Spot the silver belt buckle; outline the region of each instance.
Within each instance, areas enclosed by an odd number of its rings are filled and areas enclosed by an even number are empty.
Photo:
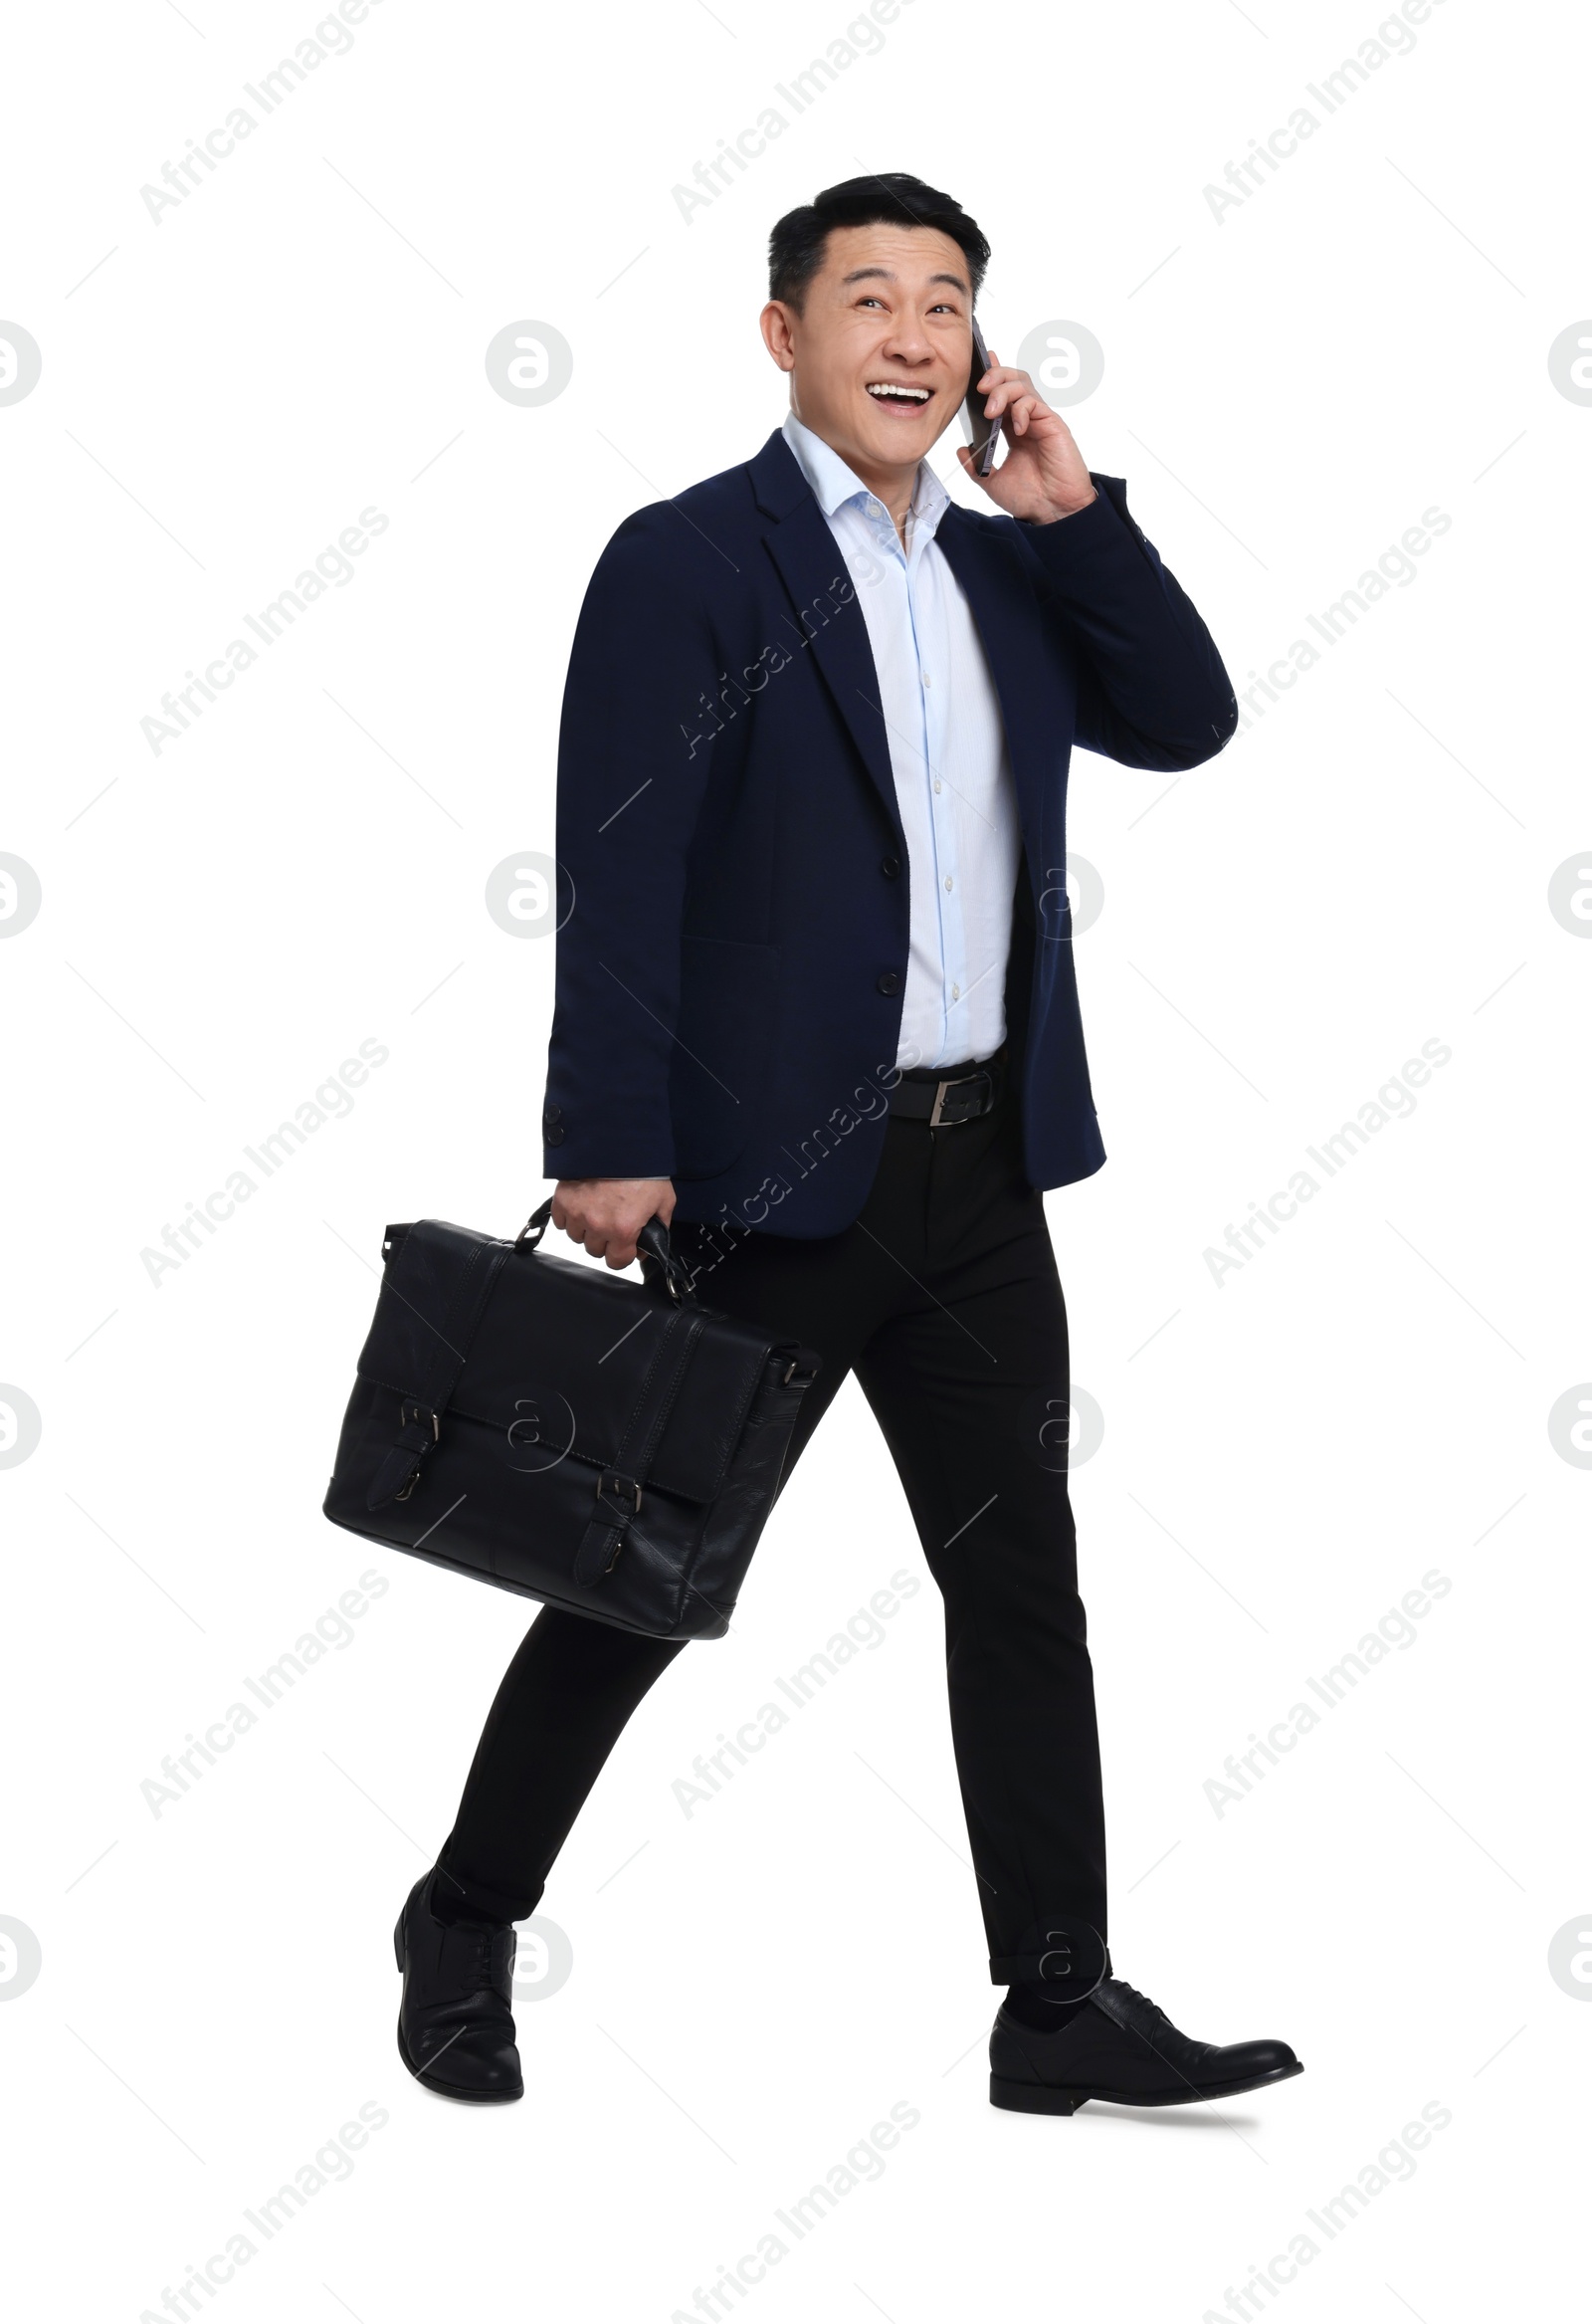
[[[928,1121],[929,1128],[941,1126],[941,1116],[947,1092],[973,1079],[975,1075],[967,1075],[948,1081],[941,1081],[937,1084],[934,1102]]]

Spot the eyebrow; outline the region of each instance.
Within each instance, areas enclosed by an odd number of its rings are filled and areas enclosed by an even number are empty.
[[[894,271],[875,265],[856,270],[843,277],[841,287],[846,287],[866,279],[881,279],[894,284],[898,280]],[[968,284],[964,278],[951,273],[937,273],[929,278],[930,283],[948,285],[964,293],[968,292]]]

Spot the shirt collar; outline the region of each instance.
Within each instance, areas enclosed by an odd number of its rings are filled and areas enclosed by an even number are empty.
[[[827,519],[840,508],[854,501],[864,508],[875,497],[832,447],[791,413],[786,413],[782,433]],[[925,460],[919,464],[909,512],[913,536],[931,538],[951,499]]]

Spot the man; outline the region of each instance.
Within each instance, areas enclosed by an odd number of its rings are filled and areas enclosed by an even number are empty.
[[[1021,371],[994,363],[978,382],[1008,449],[982,487],[999,516],[953,506],[924,459],[964,402],[987,242],[956,202],[899,174],[836,186],[774,227],[763,339],[790,384],[790,415],[752,460],[627,520],[598,560],[572,647],[560,743],[557,852],[574,897],[560,937],[543,1129],[555,1223],[616,1269],[634,1260],[642,1225],[662,1216],[710,1305],[774,1326],[823,1358],[789,1450],[793,1463],[848,1372],[855,1372],[894,1456],[945,1607],[949,1712],[994,1981],[1010,1987],[992,2032],[992,2100],[1008,2108],[1068,2114],[1091,2096],[1149,2106],[1231,2095],[1301,2071],[1285,2043],[1197,2043],[1109,1970],[1100,1759],[1059,1420],[1069,1410],[1068,1327],[1040,1191],[1091,1174],[1104,1160],[1081,1037],[1064,873],[1066,780],[1073,741],[1140,768],[1188,769],[1214,754],[1236,729],[1235,696],[1204,624],[1129,515],[1121,482],[1088,472],[1068,428]],[[414,1888],[399,1928],[405,2061],[435,2090],[481,2102],[518,2097],[522,2083],[507,2001],[513,1938],[625,1720],[680,1647],[546,1607],[501,1682],[440,1862]]]

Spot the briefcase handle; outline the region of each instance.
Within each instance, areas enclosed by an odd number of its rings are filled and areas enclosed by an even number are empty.
[[[677,1303],[693,1308],[698,1307],[690,1275],[683,1261],[673,1253],[669,1228],[660,1217],[655,1216],[639,1231],[638,1247],[656,1261],[661,1268],[670,1295]],[[532,1251],[538,1247],[550,1220],[552,1201],[550,1196],[529,1217],[515,1239],[515,1249],[526,1244]]]

